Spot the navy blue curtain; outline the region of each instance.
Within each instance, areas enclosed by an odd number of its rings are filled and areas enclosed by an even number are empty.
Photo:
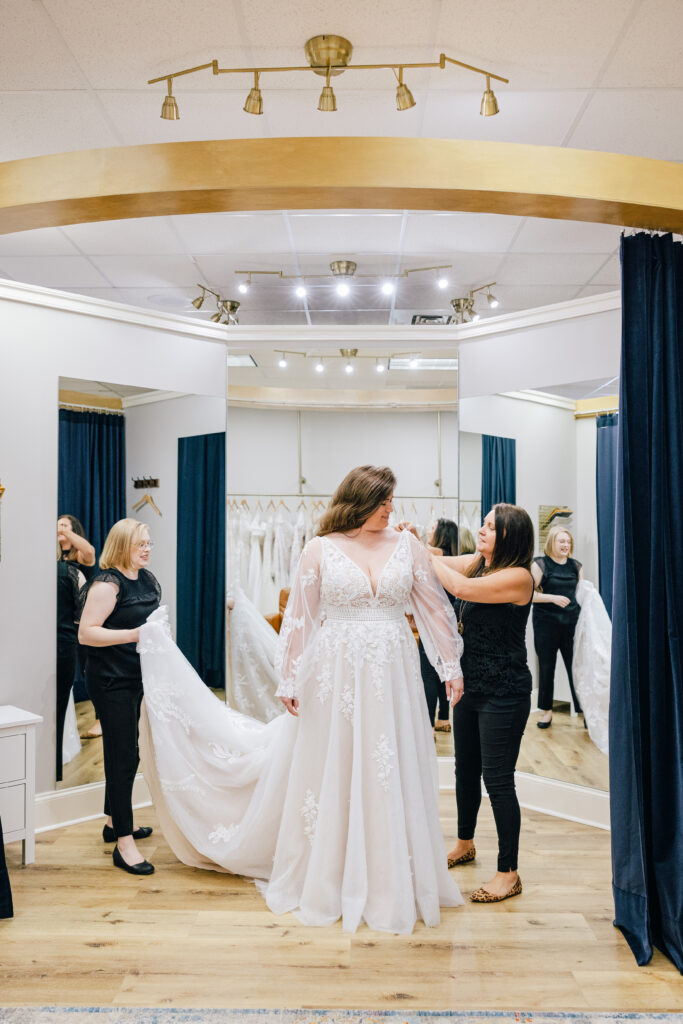
[[[225,684],[225,433],[215,433],[178,439],[177,567],[177,643],[207,686],[223,688]]]
[[[596,420],[596,495],[597,517],[599,584],[599,591],[608,613],[612,615],[614,555],[614,529],[616,490],[616,478],[618,431],[618,413],[598,416]]]
[[[656,946],[683,972],[683,546],[680,538],[683,513],[683,246],[668,235],[657,237],[640,234],[622,239],[622,355],[617,482],[610,721],[610,766],[613,872],[615,924],[622,930],[639,964],[648,963]]]
[[[481,512],[482,522],[494,504],[502,502],[516,504],[516,441],[513,439],[489,435],[482,435]]]
[[[69,514],[76,516],[83,524],[86,538],[94,545],[98,559],[111,526],[126,515],[125,482],[125,422],[123,416],[94,412],[84,412],[59,409],[58,494],[58,515]]]

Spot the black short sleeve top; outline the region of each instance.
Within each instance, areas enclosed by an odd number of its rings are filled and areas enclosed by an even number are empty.
[[[152,612],[158,608],[161,600],[161,588],[155,577],[149,570],[141,568],[136,579],[130,579],[117,569],[101,570],[88,584],[87,590],[98,581],[113,584],[117,589],[116,607],[103,623],[105,629],[131,629],[141,626]],[[135,643],[98,647],[87,646],[87,671],[110,677],[135,680],[141,680],[140,660]]]
[[[581,609],[576,599],[576,590],[582,563],[573,558],[567,558],[566,563],[560,564],[547,554],[533,559],[543,574],[540,587],[543,593],[560,595],[569,598],[570,602],[566,609],[550,602],[536,603],[533,607],[533,622],[551,621],[563,624],[576,624]]]

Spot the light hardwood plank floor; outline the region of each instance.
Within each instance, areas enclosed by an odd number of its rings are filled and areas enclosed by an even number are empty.
[[[318,929],[303,926],[291,915],[273,917],[252,883],[243,878],[187,868],[176,861],[158,829],[141,847],[158,869],[152,877],[140,880],[112,867],[111,848],[102,843],[100,820],[39,835],[36,864],[21,868],[19,843],[7,847],[16,918],[0,924],[0,1004],[205,1007],[589,1010],[681,1010],[683,984],[677,970],[658,952],[648,967],[638,968],[621,934],[612,927],[609,836],[606,832],[524,811],[520,870],[524,883],[524,895],[496,906],[470,905],[442,911],[441,926],[430,930],[420,923],[411,936],[385,935],[363,927],[350,936],[339,925]],[[478,861],[453,872],[465,895],[492,876],[495,864],[495,831],[488,802],[484,800],[477,837]],[[456,834],[454,796],[441,794],[442,823],[448,844]],[[152,807],[137,811],[138,823],[157,824]]]

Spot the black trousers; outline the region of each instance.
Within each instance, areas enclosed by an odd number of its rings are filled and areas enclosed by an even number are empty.
[[[56,709],[56,780],[61,782],[63,769],[62,760],[64,724],[70,695],[73,684],[77,658],[77,642],[57,642],[57,678]]]
[[[447,721],[450,716],[450,708],[446,694],[445,683],[441,681],[436,671],[429,660],[420,641],[419,650],[421,671],[430,722],[433,726],[435,720],[437,704],[438,702],[438,716],[440,720]]]
[[[132,790],[139,762],[138,741],[138,726],[143,690],[141,679],[117,679],[99,676],[90,669],[87,676],[88,690],[97,709],[102,727],[105,780],[105,792],[104,813],[111,816],[114,830],[117,836],[127,836],[133,833]]]
[[[517,869],[518,852],[521,817],[515,786],[514,774],[522,737],[530,710],[530,695],[506,697],[490,697],[466,693],[454,707],[453,723],[455,755],[456,798],[458,814],[458,838],[465,840],[473,839],[481,800],[481,783],[482,775],[491,803],[498,836],[498,871],[505,872]]]
[[[9,875],[5,858],[2,828],[2,824],[0,819],[0,919],[13,918],[13,906],[11,889]]]
[[[545,711],[552,710],[553,704],[554,680],[558,650],[564,661],[575,711],[581,712],[580,704],[574,688],[572,668],[574,634],[576,626],[576,622],[564,623],[534,617],[533,623],[535,647],[539,662],[539,681],[538,708]]]

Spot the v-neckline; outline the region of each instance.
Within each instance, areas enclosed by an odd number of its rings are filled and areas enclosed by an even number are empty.
[[[377,598],[384,575],[395,553],[402,541],[403,533],[407,531],[403,531],[399,534],[399,538],[383,566],[377,579],[377,589],[373,590],[371,577],[361,568],[359,564],[338,545],[328,537],[322,538],[327,541],[361,573],[367,584],[373,600]]]

